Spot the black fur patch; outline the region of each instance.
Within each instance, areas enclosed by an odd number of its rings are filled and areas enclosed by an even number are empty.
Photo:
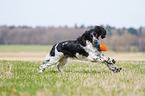
[[[106,34],[106,31],[103,27],[97,26],[96,25],[94,30],[97,34],[97,37],[100,37],[100,35],[102,39],[105,38]]]
[[[77,53],[78,53],[83,56],[87,56],[86,57],[89,55],[81,46],[79,42],[75,40],[76,41],[68,41],[60,42],[57,47],[57,49],[58,51],[63,53],[65,57],[77,57],[75,56],[76,54]]]
[[[56,43],[51,50],[50,53],[51,56],[55,56],[55,49]]]

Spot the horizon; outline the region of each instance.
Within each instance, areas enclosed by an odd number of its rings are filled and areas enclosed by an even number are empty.
[[[50,25],[46,26],[40,25],[36,26],[22,25],[0,25],[0,27],[17,27],[15,28],[22,27],[28,27],[32,28],[43,27],[48,28],[46,27],[60,28],[75,28],[75,23],[74,26],[70,26],[66,25],[62,26],[64,25],[52,26],[54,25],[48,26]],[[103,24],[99,25],[90,25],[86,26],[83,24],[79,25],[76,26],[79,28],[81,28],[82,25],[84,25],[84,28],[89,28],[90,26],[94,26],[92,27],[97,26],[101,26],[105,27],[109,26],[113,28],[119,29],[123,29],[123,28],[127,29],[132,28],[137,29],[141,28],[145,28],[145,26],[131,27],[119,27],[108,25],[101,25]]]

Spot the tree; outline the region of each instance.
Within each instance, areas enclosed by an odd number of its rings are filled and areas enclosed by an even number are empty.
[[[83,24],[79,27],[81,28],[85,28],[84,24]]]
[[[142,34],[142,27],[140,27],[139,30],[138,36],[141,36]]]
[[[94,28],[94,26],[91,26],[91,25],[86,28]]]
[[[128,31],[129,33],[133,35],[137,35],[137,30],[133,28],[129,28]]]
[[[75,24],[74,27],[76,30],[78,28],[77,24]]]
[[[107,24],[106,29],[108,32],[108,36],[112,36],[112,31],[111,30],[112,28],[108,25]]]
[[[14,29],[16,27],[14,26],[9,26],[10,29]]]
[[[117,29],[117,31],[119,35],[120,36],[124,34],[124,31],[120,29]]]

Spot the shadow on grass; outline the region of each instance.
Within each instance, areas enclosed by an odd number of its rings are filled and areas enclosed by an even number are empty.
[[[47,70],[49,71],[44,71],[44,73],[61,73],[59,71],[53,70]]]
[[[81,70],[83,71],[66,71],[67,73],[71,72],[72,73],[79,73],[92,74],[99,74],[106,73],[110,73],[110,71],[98,71],[94,70],[90,71],[86,70]]]
[[[67,73],[84,73],[84,74],[103,74],[103,73],[110,73],[110,71],[96,71],[97,70],[87,71],[87,70],[82,70],[82,71],[70,71],[70,70],[69,71],[63,71]],[[48,73],[62,73],[56,70],[49,70],[49,71],[45,71],[44,74],[48,74]],[[63,72],[62,72],[63,73]]]

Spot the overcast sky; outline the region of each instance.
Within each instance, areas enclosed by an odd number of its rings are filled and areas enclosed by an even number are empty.
[[[79,25],[84,24],[85,26],[92,25],[109,25],[117,27],[135,27],[137,28],[141,26],[145,27],[145,0],[0,0],[0,25],[13,25],[17,26],[21,25],[36,26],[54,26],[58,27],[59,26],[63,26],[68,25],[66,26],[73,27],[75,23]]]

